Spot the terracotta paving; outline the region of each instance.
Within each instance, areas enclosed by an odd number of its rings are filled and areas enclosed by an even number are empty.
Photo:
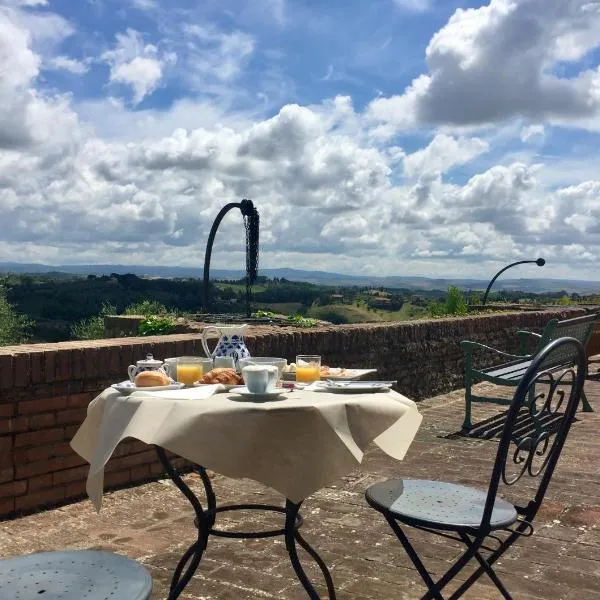
[[[385,522],[364,501],[364,489],[372,483],[393,476],[421,477],[486,487],[496,442],[452,436],[461,423],[463,392],[457,391],[419,403],[425,420],[404,462],[397,462],[376,450],[369,451],[360,469],[308,499],[302,512],[305,520],[302,531],[330,566],[340,600],[393,599],[417,599],[425,592],[420,579]],[[585,387],[596,413],[579,413],[536,525],[536,535],[518,542],[500,562],[496,569],[515,598],[532,599],[596,600],[600,595],[600,382],[589,380]],[[107,494],[102,511],[97,515],[88,500],[0,524],[0,554],[5,556],[52,549],[102,548],[125,554],[148,566],[154,581],[153,599],[164,598],[176,561],[194,537],[191,507],[170,481],[165,480]],[[302,599],[307,597],[295,578],[281,539],[242,541],[212,538],[201,567],[181,598],[202,600],[249,599]],[[215,474],[213,481],[217,497],[224,502],[281,503],[281,498],[274,492],[248,480],[232,480]],[[460,552],[458,544],[417,532],[413,536],[417,548],[434,572],[441,573]],[[246,514],[222,515],[221,526],[263,527],[277,523],[277,516]],[[493,585],[484,578],[463,597],[482,600],[501,597]],[[502,410],[498,405],[475,405],[474,419],[481,420]],[[318,571],[303,554],[307,571],[323,590]]]

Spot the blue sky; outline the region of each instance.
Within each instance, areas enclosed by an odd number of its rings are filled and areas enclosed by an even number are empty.
[[[600,111],[600,2],[585,0],[495,0],[487,2],[432,0],[315,1],[303,0],[171,0],[0,0],[0,97],[6,109],[0,119],[0,201],[14,226],[0,229],[0,252],[8,259],[47,262],[94,262],[199,264],[211,220],[225,202],[251,196],[262,214],[262,264],[267,267],[308,265],[326,270],[386,274],[485,276],[505,262],[545,255],[553,276],[599,278],[590,267],[600,256],[600,184],[598,180]],[[239,225],[233,215],[227,219],[216,262],[221,266],[237,266],[242,258]]]

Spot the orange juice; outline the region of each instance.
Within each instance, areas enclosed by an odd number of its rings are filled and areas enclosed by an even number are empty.
[[[319,365],[314,365],[310,364],[305,366],[296,366],[296,382],[312,382],[320,380],[320,369]]]
[[[183,383],[187,385],[191,385],[203,377],[203,371],[202,364],[195,364],[192,363],[188,364],[177,364],[177,376],[176,378],[178,382]]]

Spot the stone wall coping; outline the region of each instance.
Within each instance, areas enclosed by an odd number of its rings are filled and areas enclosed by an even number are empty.
[[[297,333],[315,333],[319,335],[335,332],[340,333],[347,331],[382,329],[410,329],[429,328],[433,324],[442,327],[457,325],[465,320],[472,321],[474,325],[478,323],[504,320],[508,317],[523,317],[528,320],[535,314],[546,315],[550,318],[567,318],[581,313],[586,309],[578,307],[566,307],[560,309],[556,308],[533,311],[509,311],[501,313],[485,314],[472,314],[461,316],[444,317],[403,321],[376,322],[322,326],[315,328],[284,327],[264,325],[250,325],[243,337],[251,338],[267,335]],[[118,346],[128,346],[151,345],[159,343],[173,343],[199,340],[200,333],[187,333],[152,336],[146,336],[115,338],[106,338],[94,340],[80,340],[63,342],[13,345],[0,347],[0,356],[74,350],[80,350]]]

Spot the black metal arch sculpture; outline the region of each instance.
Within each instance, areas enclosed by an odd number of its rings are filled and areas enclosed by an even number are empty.
[[[226,213],[235,208],[239,208],[243,217],[246,236],[246,316],[250,317],[251,286],[256,279],[258,271],[259,249],[259,215],[251,200],[244,199],[238,203],[229,203],[222,208],[213,222],[208,239],[205,255],[202,306],[204,311],[209,312],[210,301],[209,296],[209,274],[213,243],[219,226]]]

